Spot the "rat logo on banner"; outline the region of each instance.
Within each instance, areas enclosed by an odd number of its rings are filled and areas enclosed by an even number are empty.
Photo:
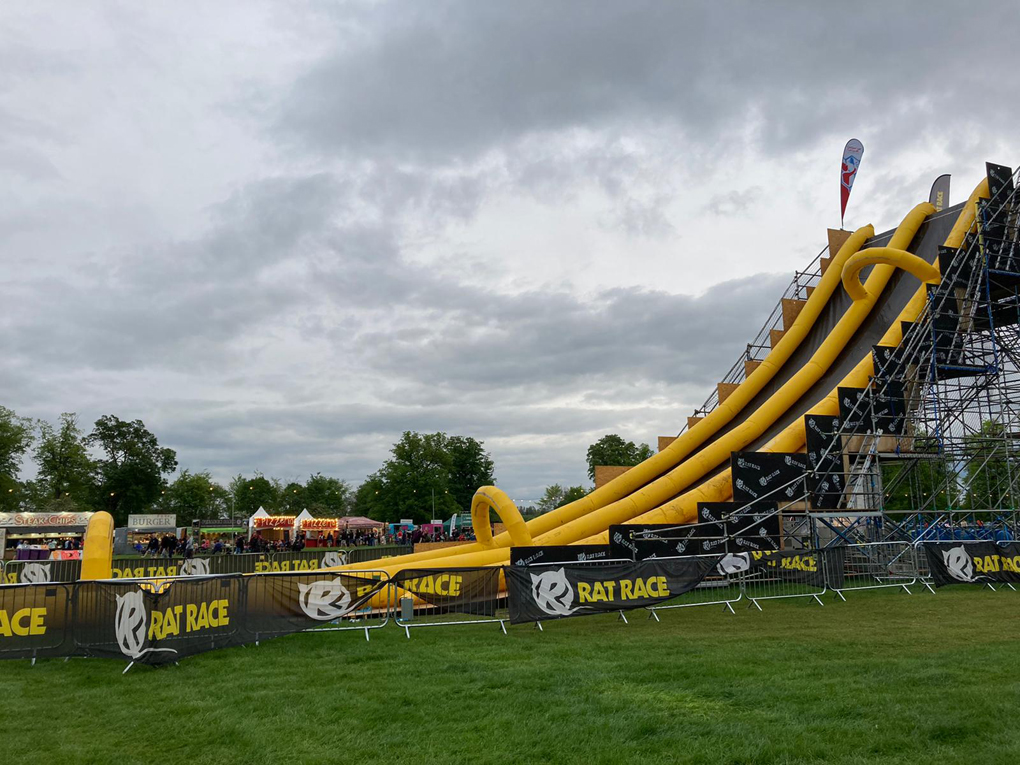
[[[864,148],[862,143],[856,139],[850,139],[844,149],[840,175],[841,183],[841,229],[849,197],[862,159]]]

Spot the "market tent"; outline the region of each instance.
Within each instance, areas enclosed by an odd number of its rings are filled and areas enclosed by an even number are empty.
[[[253,525],[253,519],[261,517],[270,517],[268,513],[261,505],[254,514],[249,518],[248,523],[249,527]]]
[[[384,527],[385,524],[362,516],[353,516],[339,519],[340,528],[355,529],[376,529]]]
[[[307,509],[303,509],[300,514],[297,515],[294,522],[294,526],[295,530],[300,530],[302,521],[306,520],[310,520],[314,518],[308,511]]]

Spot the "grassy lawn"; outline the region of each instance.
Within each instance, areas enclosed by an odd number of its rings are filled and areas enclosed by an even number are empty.
[[[6,762],[14,752],[25,760],[104,763],[287,762],[615,763],[628,762],[756,763],[988,763],[1020,759],[1020,728],[1015,721],[1020,699],[1020,593],[949,587],[935,595],[886,592],[852,594],[848,603],[768,602],[763,614],[739,608],[735,617],[713,607],[666,612],[658,624],[633,611],[629,626],[608,615],[547,623],[545,633],[526,625],[511,628],[508,637],[490,625],[413,631],[410,641],[394,626],[374,633],[369,644],[360,633],[296,635],[255,646],[204,654],[163,669],[137,668],[121,677],[122,662],[98,660],[0,662],[0,739]]]

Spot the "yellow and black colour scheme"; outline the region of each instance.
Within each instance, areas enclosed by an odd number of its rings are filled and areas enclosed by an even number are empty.
[[[959,248],[968,232],[974,230],[977,200],[988,197],[988,180],[979,184],[965,204],[939,212],[927,201],[914,206],[891,234],[877,236],[871,225],[858,228],[842,243],[794,321],[765,358],[723,402],[657,454],[587,496],[525,523],[511,500],[496,487],[481,487],[471,506],[478,541],[471,544],[340,567],[335,570],[384,569],[391,577],[403,571],[507,565],[511,547],[606,544],[609,526],[616,524],[681,524],[695,522],[699,503],[728,501],[733,497],[732,475],[727,463],[733,452],[750,451],[787,453],[806,452],[805,416],[839,416],[838,388],[867,386],[876,372],[870,345],[896,347],[902,339],[902,322],[913,322],[924,308],[928,285],[939,281],[937,246]],[[848,373],[837,373],[836,359],[860,350],[859,360]],[[877,338],[865,349],[857,349],[851,339],[866,326]],[[87,533],[86,549],[108,545],[99,525]],[[490,509],[499,516],[508,529],[493,538],[487,523]],[[91,577],[100,578],[101,554],[86,569]],[[820,342],[815,339],[819,327],[830,326]],[[860,276],[867,267],[871,269],[863,284]],[[891,285],[892,278],[899,270],[903,275]]]

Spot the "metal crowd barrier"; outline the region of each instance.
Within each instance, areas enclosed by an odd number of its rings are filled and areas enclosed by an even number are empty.
[[[71,588],[59,583],[53,583],[46,587],[41,603],[37,593],[33,591],[33,585],[27,583],[22,585],[8,585],[8,592],[14,593],[10,599],[5,598],[6,616],[9,630],[32,641],[32,652],[31,664],[35,665],[38,652],[59,649],[66,639],[66,631],[62,628],[69,618],[70,612]],[[5,653],[24,650],[23,649],[5,648],[11,641],[0,640],[0,657]],[[45,625],[56,623],[61,627],[50,629]]]
[[[559,562],[560,563],[551,562],[530,564],[527,568],[539,568],[545,566],[581,565],[587,567],[595,568],[622,563],[634,563],[633,559],[599,559],[587,561]],[[629,624],[625,612],[622,608],[619,612],[618,620],[622,620],[625,624]],[[541,621],[537,621],[535,625],[538,631],[545,631]]]
[[[404,630],[406,638],[410,639],[410,631],[415,628],[464,626],[474,624],[498,624],[503,634],[507,634],[506,624],[509,620],[507,597],[506,591],[499,592],[499,581],[502,577],[502,568],[493,567],[491,576],[495,577],[492,599],[479,599],[476,604],[429,602],[401,587],[401,582],[391,581],[389,587],[393,620],[396,625]],[[442,572],[457,573],[456,568],[433,571],[440,576]],[[428,577],[424,572],[433,570],[422,568],[423,576]]]
[[[825,605],[821,598],[829,588],[823,574],[821,584],[816,585],[795,582],[783,577],[781,568],[777,566],[775,569],[769,567],[753,568],[742,573],[740,577],[744,597],[749,601],[748,608],[756,608],[762,612],[760,601],[800,598],[811,598],[820,605]],[[824,551],[816,551],[820,561],[824,561]],[[822,562],[823,572],[826,565]]]
[[[731,574],[721,574],[716,570],[710,574],[694,589],[662,604],[646,607],[650,618],[660,621],[657,611],[704,606],[721,606],[732,614],[736,614],[732,605],[744,598],[743,582],[739,575]],[[696,555],[689,558],[717,558],[717,555]],[[659,558],[656,560],[670,560],[667,558]]]
[[[308,633],[337,632],[363,630],[366,641],[370,641],[370,631],[384,628],[391,620],[393,588],[388,584],[389,576],[387,572],[382,570],[359,570],[346,573],[353,578],[364,578],[388,583],[376,594],[384,600],[382,606],[373,606],[371,601],[360,607],[320,626],[311,627],[303,631]]]
[[[918,583],[919,579],[916,551],[910,542],[879,542],[844,546],[843,582],[841,586],[830,582],[828,587],[842,600],[846,600],[843,593],[849,590],[869,590],[887,588],[901,588],[908,594],[912,594],[909,587]]]
[[[18,560],[6,561],[0,569],[0,583],[9,584],[33,584],[57,582],[64,583],[77,581],[80,577],[81,561],[70,559],[41,559],[39,560]]]

